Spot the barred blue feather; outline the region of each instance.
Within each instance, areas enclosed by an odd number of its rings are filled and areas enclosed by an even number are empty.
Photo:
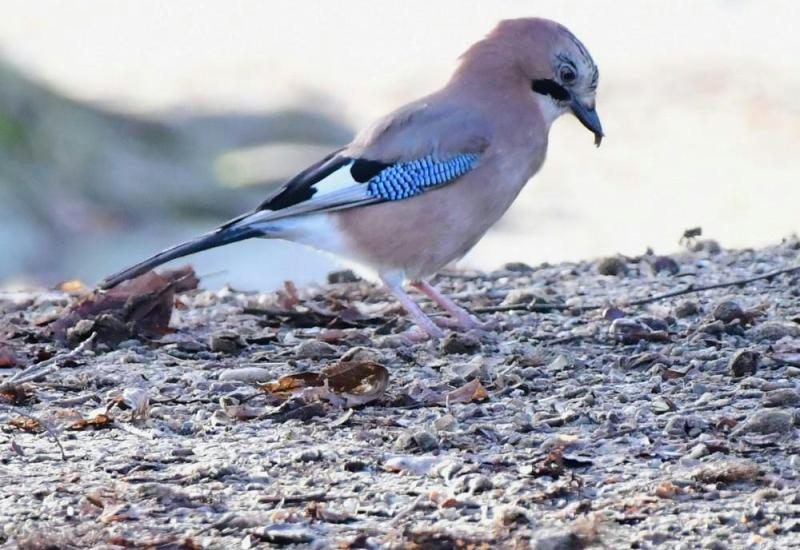
[[[385,169],[368,181],[367,186],[367,193],[371,198],[390,201],[405,199],[420,194],[427,188],[449,182],[471,171],[478,163],[479,155],[466,153],[457,155],[446,160],[436,160],[431,154],[418,160],[397,163]]]

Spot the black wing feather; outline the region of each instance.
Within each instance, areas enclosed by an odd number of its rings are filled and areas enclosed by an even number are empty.
[[[363,159],[356,159],[350,168],[351,175],[356,182],[361,183],[366,183],[385,169],[393,165],[392,163]]]
[[[257,207],[256,211],[270,210],[275,211],[303,202],[311,198],[318,191],[314,186],[337,170],[350,163],[354,160],[339,154],[341,149],[332,153],[320,161],[312,165],[292,178],[275,194],[269,197]]]

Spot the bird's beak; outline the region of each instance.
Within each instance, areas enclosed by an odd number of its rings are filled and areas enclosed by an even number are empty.
[[[586,128],[594,133],[595,139],[594,144],[599,147],[604,136],[600,119],[594,107],[589,107],[585,105],[577,98],[573,96],[570,103],[570,108],[572,112],[582,124]]]

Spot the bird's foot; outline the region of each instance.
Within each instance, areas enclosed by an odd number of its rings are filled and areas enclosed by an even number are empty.
[[[489,327],[480,322],[477,318],[425,281],[415,281],[410,284],[421,291],[451,315],[450,317],[438,318],[435,321],[439,326],[466,331],[474,329],[488,329]]]
[[[478,329],[485,330],[489,328],[487,324],[483,323],[472,315],[462,310],[463,315],[456,315],[445,317],[438,317],[434,318],[434,323],[440,327],[445,328],[462,331],[466,331],[474,329]]]
[[[431,318],[424,314],[420,317],[414,316],[414,320],[420,329],[422,329],[429,336],[434,339],[442,339],[445,335],[444,333]]]

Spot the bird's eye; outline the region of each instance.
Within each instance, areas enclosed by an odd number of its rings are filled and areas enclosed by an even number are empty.
[[[560,78],[562,82],[567,83],[571,83],[575,81],[577,75],[573,69],[569,67],[562,67],[560,70]]]

